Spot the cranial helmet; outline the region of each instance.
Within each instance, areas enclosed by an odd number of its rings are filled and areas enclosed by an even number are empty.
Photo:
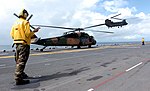
[[[23,9],[20,13],[19,15],[19,19],[21,17],[25,19],[27,18],[29,14],[28,14],[27,10]]]

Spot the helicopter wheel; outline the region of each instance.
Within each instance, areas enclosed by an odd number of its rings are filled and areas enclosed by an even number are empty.
[[[91,48],[91,45],[88,45],[88,48]]]
[[[40,49],[41,52],[43,52],[43,49]]]
[[[71,48],[74,48],[74,46],[71,46]]]
[[[78,49],[82,48],[80,47],[82,46],[77,46]]]
[[[45,46],[41,49],[40,48],[41,53],[47,46]]]

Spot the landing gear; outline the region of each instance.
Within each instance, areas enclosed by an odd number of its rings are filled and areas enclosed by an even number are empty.
[[[88,48],[91,48],[91,45],[88,45]]]
[[[82,46],[77,46],[78,49],[82,48],[80,47]]]
[[[45,46],[41,49],[40,48],[41,53],[47,46]]]
[[[71,48],[74,48],[74,46],[71,46]]]

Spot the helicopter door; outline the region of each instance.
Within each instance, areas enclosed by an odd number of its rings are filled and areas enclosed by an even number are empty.
[[[78,45],[80,43],[79,39],[75,38],[68,38],[67,40],[67,44],[70,45]]]

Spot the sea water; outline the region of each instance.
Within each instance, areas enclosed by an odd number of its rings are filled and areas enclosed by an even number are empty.
[[[99,42],[95,45],[100,46],[114,45],[118,45],[131,44],[140,44],[140,42]],[[0,45],[0,51],[7,50],[5,51],[10,51],[15,50],[15,45],[12,49],[12,45]],[[43,46],[37,45],[35,45],[31,44],[30,48],[33,49],[38,49],[36,48],[40,49],[44,47]],[[66,46],[48,46],[50,47],[46,47],[49,48],[66,48]]]

